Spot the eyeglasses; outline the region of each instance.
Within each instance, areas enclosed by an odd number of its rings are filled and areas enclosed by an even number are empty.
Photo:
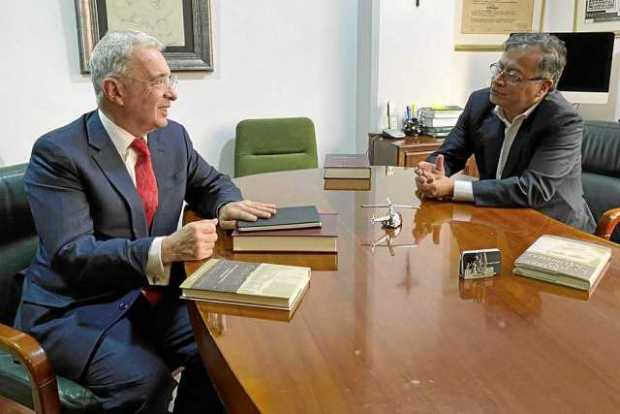
[[[150,87],[158,89],[175,90],[178,83],[178,78],[174,75],[163,76],[158,78],[154,80],[145,80],[128,76],[124,77],[141,82],[148,83]]]
[[[176,90],[176,88],[178,81],[177,77],[174,75],[171,75],[162,77],[150,82],[150,85],[155,88],[164,89],[169,89]]]
[[[511,85],[518,85],[523,82],[530,81],[534,81],[547,80],[543,77],[525,78],[517,71],[513,70],[508,70],[504,68],[501,62],[495,62],[490,65],[490,72],[491,70],[492,79],[503,77],[504,81]]]

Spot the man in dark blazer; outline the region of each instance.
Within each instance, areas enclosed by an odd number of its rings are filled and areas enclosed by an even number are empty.
[[[583,123],[580,117],[555,88],[566,63],[566,49],[562,41],[548,34],[529,33],[512,35],[505,43],[505,50],[500,60],[491,65],[492,75],[491,87],[474,92],[470,97],[455,127],[440,148],[425,161],[418,164],[416,182],[423,195],[432,198],[450,198],[457,201],[469,201],[481,206],[534,208],[560,221],[589,232],[595,229],[594,219],[584,199],[581,177],[581,150]],[[481,179],[475,182],[455,180],[451,175],[461,170],[470,154],[474,154]]]
[[[175,81],[161,52],[163,46],[158,40],[139,32],[113,32],[107,34],[94,49],[90,66],[99,108],[61,128],[43,135],[35,144],[25,179],[26,190],[39,237],[38,251],[32,265],[26,270],[22,300],[16,324],[34,335],[42,344],[57,373],[86,385],[100,401],[105,412],[167,413],[174,382],[169,372],[184,366],[174,412],[185,413],[219,412],[222,408],[198,353],[185,304],[179,300],[178,279],[183,276],[174,269],[183,261],[204,259],[211,255],[217,238],[216,223],[228,225],[237,219],[250,220],[269,216],[275,212],[275,205],[243,200],[240,192],[230,179],[205,162],[194,149],[186,131],[180,124],[167,120],[168,109],[176,98]],[[178,223],[184,200],[209,219],[191,223],[178,230]]]

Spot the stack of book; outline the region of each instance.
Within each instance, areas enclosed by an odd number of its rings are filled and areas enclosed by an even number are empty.
[[[298,305],[309,285],[311,270],[306,267],[289,266],[261,263],[253,263],[241,262],[223,259],[210,259],[189,276],[180,286],[183,298],[193,300],[204,301],[209,303],[266,308],[286,311],[292,313]]]
[[[327,154],[325,159],[324,168],[324,190],[340,190],[369,191],[371,188],[371,171],[368,157],[364,154]]]
[[[437,138],[441,138],[447,136],[456,124],[459,117],[463,111],[462,107],[454,105],[449,106],[433,107],[428,107],[420,108],[418,116],[422,125],[422,134],[429,135]]]
[[[593,243],[557,236],[543,235],[520,256],[515,260],[513,272],[519,275],[587,291],[591,291],[603,273],[611,257],[611,248]]]
[[[280,226],[262,227],[257,231],[242,231],[241,227],[231,233],[234,252],[326,252],[333,253],[337,252],[337,213],[317,215],[321,227],[294,227],[288,226],[285,230]],[[278,210],[276,217],[281,213],[279,212],[287,208]]]
[[[260,219],[255,222],[239,222],[237,228],[231,234],[233,252],[290,252],[337,253],[337,214],[319,214],[315,206],[280,207],[275,215],[268,219]]]

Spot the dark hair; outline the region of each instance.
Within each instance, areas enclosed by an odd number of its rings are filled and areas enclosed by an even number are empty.
[[[504,43],[504,51],[508,51],[512,49],[517,49],[538,48],[542,53],[542,58],[538,65],[540,75],[553,81],[553,87],[555,87],[561,76],[566,64],[567,49],[563,41],[556,37],[547,33],[516,33],[511,35]]]

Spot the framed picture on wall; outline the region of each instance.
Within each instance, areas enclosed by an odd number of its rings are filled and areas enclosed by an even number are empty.
[[[88,63],[93,49],[97,42],[110,30],[138,30],[153,35],[166,45],[164,54],[172,71],[213,71],[211,0],[75,0],[80,58],[80,68],[82,73],[89,73]]]
[[[604,31],[615,32],[616,37],[620,36],[620,0],[575,0],[575,13],[574,30],[578,32],[583,32]]]
[[[542,24],[544,16],[545,0],[514,0],[508,1],[486,0],[455,0],[456,5],[455,22],[455,50],[481,50],[498,51],[502,49],[502,44],[510,33],[517,32],[537,32],[542,30]]]

